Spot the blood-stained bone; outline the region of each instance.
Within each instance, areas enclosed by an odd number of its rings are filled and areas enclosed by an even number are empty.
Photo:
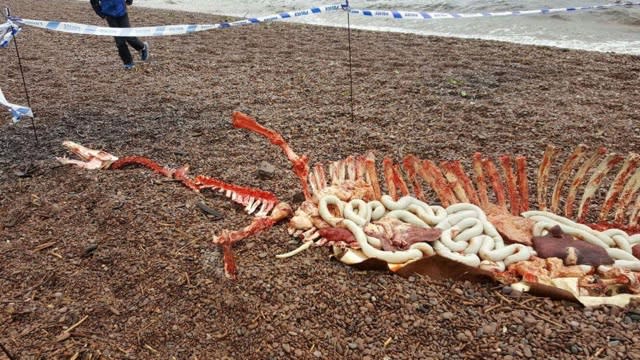
[[[618,201],[615,207],[616,209],[614,216],[614,222],[620,224],[624,222],[624,218],[628,206],[631,202],[633,198],[638,192],[640,189],[640,169],[638,169],[635,174],[628,181],[621,193]]]
[[[318,163],[314,165],[312,170],[309,176],[309,181],[313,194],[316,195],[325,188],[327,187],[327,181],[326,176],[323,165]]]
[[[435,192],[437,193],[442,203],[445,207],[458,202],[451,188],[447,182],[439,168],[435,164],[435,163],[429,160],[423,160],[421,163],[419,162],[413,164],[417,167],[418,174],[430,184]]]
[[[567,159],[560,170],[558,174],[557,180],[553,190],[551,204],[551,212],[557,213],[559,207],[560,195],[563,187],[569,178],[573,169],[578,162],[582,159],[586,150],[586,145],[580,144],[575,149],[573,152]]]
[[[578,222],[583,222],[587,214],[589,205],[591,200],[607,174],[611,169],[623,159],[622,157],[616,154],[608,154],[605,158],[599,165],[594,172],[585,187],[578,210],[577,219]]]
[[[603,207],[599,207],[600,221],[588,226],[582,223],[592,206],[591,200],[623,157],[615,154],[606,155],[606,149],[600,147],[590,155],[584,145],[579,145],[560,166],[551,164],[555,158],[562,159],[554,146],[547,147],[535,179],[528,180],[527,158],[510,154],[499,156],[501,172],[496,169],[495,160],[476,152],[472,157],[473,174],[467,175],[459,160],[438,162],[409,155],[397,164],[388,156],[381,163],[385,184],[379,184],[374,154],[354,155],[327,164],[330,180],[326,177],[325,164],[317,163],[310,169],[306,156],[297,156],[279,134],[260,125],[246,114],[234,113],[233,122],[236,127],[248,129],[266,137],[283,150],[302,184],[305,199],[289,223],[289,233],[303,240],[302,246],[278,257],[292,256],[312,246],[331,245],[342,249],[351,263],[372,258],[386,261],[391,269],[398,269],[419,259],[438,255],[494,274],[496,279],[509,283],[521,280],[546,283],[559,276],[579,277],[588,291],[620,289],[633,292],[639,283],[636,271],[640,271],[640,229],[637,225],[640,215],[640,157],[632,154],[616,173]],[[250,225],[239,231],[223,230],[213,241],[223,249],[226,275],[235,278],[237,269],[232,251],[232,244],[268,228],[293,212],[285,203],[279,203],[273,194],[261,190],[238,186],[203,176],[189,177],[186,166],[178,169],[166,168],[147,159],[135,157],[122,158],[69,143],[70,150],[78,154],[84,161],[64,159],[59,161],[87,168],[121,168],[128,165],[140,165],[178,181],[195,191],[210,188],[221,192],[257,215]],[[552,167],[557,168],[550,208],[558,212],[566,187],[565,212],[570,218],[542,211],[528,209],[547,209],[547,185]],[[583,190],[577,219],[572,219],[573,205],[586,176],[590,177]],[[435,193],[442,206],[424,203],[427,188]],[[529,203],[529,182],[536,183],[536,202]],[[529,247],[535,234],[539,255],[547,260],[537,258],[535,249]],[[596,283],[589,276],[601,277],[606,273],[610,277]],[[491,184],[496,197],[489,198],[487,180]],[[570,236],[554,232],[554,225]],[[615,223],[606,218],[613,211]],[[409,183],[416,197],[409,196]],[[382,194],[382,187],[388,188],[388,194]],[[628,215],[628,224],[622,223]]]
[[[266,128],[259,124],[252,118],[247,115],[240,112],[233,112],[232,118],[234,127],[247,129],[265,137],[273,144],[279,146],[285,153],[285,154],[292,164],[292,168],[294,172],[300,180],[305,199],[309,200],[311,197],[308,187],[308,178],[309,170],[308,159],[306,155],[298,156],[289,146],[282,136],[276,132]]]
[[[589,159],[584,162],[576,173],[572,182],[570,185],[565,204],[565,216],[571,218],[573,215],[573,208],[577,192],[580,185],[582,184],[587,173],[593,166],[597,162],[605,155],[607,151],[605,147],[599,147],[593,154]]]
[[[244,206],[247,213],[257,215],[252,224],[240,231],[234,231],[222,230],[221,235],[214,237],[214,242],[221,246],[223,253],[225,273],[229,278],[236,278],[236,267],[232,250],[232,245],[246,237],[269,228],[277,222],[282,220],[292,214],[292,208],[286,203],[280,203],[272,193],[258,189],[230,184],[217,179],[200,175],[193,179],[188,176],[188,165],[176,169],[165,167],[147,158],[139,156],[131,156],[119,158],[104,151],[93,150],[73,142],[66,141],[62,144],[84,161],[57,158],[63,164],[70,164],[89,169],[106,169],[117,170],[136,165],[145,167],[159,174],[179,181],[185,186],[197,192],[207,188],[219,191],[232,200]]]
[[[531,260],[518,262],[513,264],[508,267],[507,274],[500,274],[508,279],[508,273],[517,274],[524,281],[530,283],[551,284],[551,279],[561,277],[580,277],[585,276],[593,272],[593,267],[584,265],[565,266],[559,258],[550,258],[544,259],[534,256]]]
[[[388,194],[395,200],[399,197],[397,187],[398,189],[397,179],[392,159],[389,157],[385,157],[383,160],[383,170],[385,181],[386,181]]]
[[[556,151],[556,147],[552,145],[548,145],[545,150],[541,164],[540,164],[537,176],[537,196],[538,208],[543,211],[547,211],[547,204],[546,200],[547,196],[547,185],[549,174],[550,169],[553,157]]]
[[[617,174],[607,194],[601,209],[598,221],[605,221],[609,212],[613,206],[628,179],[635,171],[640,163],[640,156],[632,152],[625,160],[621,168]]]
[[[440,166],[443,170],[444,175],[458,200],[457,202],[469,203],[470,201],[462,181],[454,172],[450,163],[444,161],[440,163]]]
[[[476,184],[478,191],[480,208],[489,204],[489,201],[486,181],[484,175],[482,163],[482,157],[481,153],[477,152],[473,154],[473,168],[476,178]]]
[[[516,164],[518,184],[518,188],[520,196],[520,208],[518,214],[525,211],[529,211],[529,188],[527,176],[526,163],[526,158],[523,156],[516,156],[515,160]]]
[[[118,160],[118,157],[102,150],[96,150],[85,147],[77,143],[70,141],[64,141],[63,145],[66,149],[82,159],[80,160],[69,159],[65,157],[56,157],[57,161],[66,165],[74,165],[88,170],[103,169],[109,168],[114,162]]]
[[[366,180],[371,186],[373,194],[373,199],[379,200],[381,197],[381,189],[379,183],[375,165],[375,158],[373,152],[369,152],[366,156],[365,160]]]
[[[500,162],[506,179],[507,189],[509,196],[509,205],[511,210],[511,214],[516,215],[520,214],[520,202],[521,200],[518,191],[516,178],[514,174],[511,162],[511,157],[506,155],[500,156]]]
[[[464,190],[465,195],[467,200],[462,202],[469,202],[476,205],[480,205],[478,195],[469,176],[465,173],[464,169],[461,164],[459,160],[450,161],[442,162],[441,165],[446,175],[447,179],[452,178],[457,182],[461,184]]]
[[[260,232],[270,228],[278,222],[286,218],[291,216],[293,212],[291,208],[287,203],[281,202],[273,209],[270,217],[254,217],[251,224],[238,231],[233,231],[223,230],[219,236],[214,236],[213,242],[221,246],[223,250],[224,265],[225,273],[228,278],[235,279],[237,276],[237,269],[234,256],[232,250],[232,245],[241,240]]]
[[[499,177],[498,172],[495,165],[493,161],[489,159],[483,159],[482,162],[483,168],[487,175],[494,190],[496,197],[497,204],[502,207],[506,207],[506,202],[503,184]]]
[[[406,173],[410,183],[412,184],[414,196],[420,200],[424,201],[426,200],[422,186],[418,177],[416,169],[414,164],[419,161],[415,156],[409,155],[404,157],[402,161],[402,167]]]

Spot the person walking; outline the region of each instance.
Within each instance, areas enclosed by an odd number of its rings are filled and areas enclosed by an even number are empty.
[[[127,10],[127,6],[132,4],[133,0],[90,0],[91,5],[96,14],[107,21],[109,27],[116,28],[129,28],[130,24]],[[139,53],[142,61],[147,61],[149,57],[149,46],[147,42],[142,42],[136,37],[114,37],[120,58],[122,59],[125,69],[129,70],[134,68],[134,61],[127,45],[129,45]]]

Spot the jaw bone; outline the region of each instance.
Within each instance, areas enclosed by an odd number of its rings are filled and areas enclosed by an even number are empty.
[[[77,143],[70,141],[64,141],[63,144],[68,150],[80,158],[82,160],[76,160],[63,157],[58,157],[57,160],[61,163],[75,165],[79,167],[92,170],[95,169],[107,169],[119,158],[109,153],[101,150],[96,150],[85,147]]]

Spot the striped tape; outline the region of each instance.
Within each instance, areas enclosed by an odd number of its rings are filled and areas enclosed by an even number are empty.
[[[0,105],[5,106],[9,111],[12,115],[12,120],[14,124],[20,121],[23,116],[33,117],[33,111],[28,107],[13,104],[8,102],[0,88]]]
[[[592,10],[602,10],[617,7],[638,6],[640,2],[628,2],[626,3],[618,3],[599,5],[583,6],[559,8],[548,8],[533,10],[495,12],[469,13],[449,13],[427,12],[398,11],[394,10],[371,10],[349,9],[351,14],[367,16],[368,17],[378,17],[398,19],[431,20],[468,18],[491,17],[532,15],[547,14]]]
[[[14,37],[21,31],[20,27],[15,24],[10,20],[5,23],[0,25],[0,48],[6,48]]]
[[[300,10],[280,13],[267,16],[243,19],[238,21],[213,24],[194,24],[174,25],[147,27],[118,28],[104,27],[68,22],[46,21],[27,19],[13,18],[16,23],[29,26],[55,31],[78,34],[108,36],[129,37],[139,37],[162,36],[180,35],[203,31],[228,28],[294,18],[341,10],[343,6],[340,4],[329,5],[314,7],[304,10]]]

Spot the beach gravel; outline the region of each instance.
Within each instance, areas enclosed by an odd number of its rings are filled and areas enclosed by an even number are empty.
[[[640,359],[640,306],[584,308],[578,304],[507,291],[499,284],[398,276],[384,271],[361,271],[331,260],[327,248],[312,248],[287,260],[273,257],[296,248],[283,223],[235,245],[239,280],[225,279],[220,250],[211,242],[215,233],[248,225],[253,218],[218,193],[196,193],[136,166],[116,171],[90,171],[57,164],[54,157],[67,155],[61,141],[70,140],[120,156],[143,155],[170,167],[188,164],[191,172],[270,191],[283,200],[299,206],[301,188],[281,150],[262,137],[231,127],[231,112],[241,110],[284,136],[296,153],[308,155],[312,162],[326,162],[373,151],[379,160],[388,155],[397,161],[409,153],[433,161],[459,159],[467,166],[476,150],[492,157],[504,154],[528,155],[531,170],[539,163],[546,144],[555,144],[564,155],[581,143],[623,154],[640,151],[640,58],[633,56],[394,33],[352,31],[353,114],[351,110],[348,41],[346,29],[273,23],[180,36],[150,39],[151,59],[130,72],[122,69],[112,37],[86,37],[24,27],[17,39],[36,124],[38,144],[29,118],[13,126],[7,113],[0,125],[0,344],[16,359],[467,359],[579,358]],[[85,1],[5,0],[16,16],[104,25]],[[220,22],[223,17],[146,9],[130,7],[131,23],[138,26]],[[2,90],[11,103],[27,104],[13,44],[0,52],[3,61]],[[224,216],[220,221],[208,217],[196,206],[201,200]],[[261,167],[268,173],[274,176],[257,176]],[[0,349],[0,360],[9,357]]]

